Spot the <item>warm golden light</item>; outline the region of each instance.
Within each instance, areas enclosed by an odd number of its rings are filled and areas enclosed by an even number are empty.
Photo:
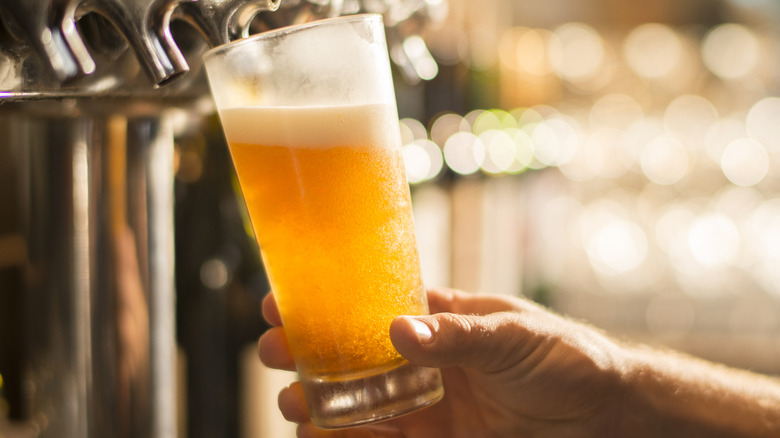
[[[669,135],[683,142],[687,149],[698,149],[704,146],[707,133],[719,119],[718,111],[708,99],[698,95],[687,94],[677,97],[669,103],[664,113],[663,120],[665,129]]]
[[[539,208],[525,226],[540,235],[545,244],[530,249],[533,275],[549,275],[571,286],[580,282],[578,275],[593,282],[588,290],[621,294],[648,288],[657,281],[679,292],[678,298],[725,296],[735,291],[732,282],[747,284],[780,296],[780,218],[780,200],[773,189],[778,180],[772,169],[780,165],[780,97],[767,96],[767,49],[775,40],[745,26],[730,24],[699,30],[658,23],[643,24],[623,32],[570,22],[549,30],[519,26],[497,29],[500,80],[497,92],[514,95],[525,86],[544,94],[544,106],[521,99],[498,99],[499,106],[512,103],[518,106],[473,110],[464,115],[444,114],[430,123],[430,140],[444,150],[445,170],[461,176],[485,172],[485,191],[495,178],[514,175],[523,182],[523,195],[535,199],[523,208]],[[655,300],[646,312],[647,326],[689,329],[697,311],[688,306],[668,318],[663,315],[676,300]],[[572,273],[563,279],[560,272]]]
[[[500,174],[506,172],[515,163],[516,153],[515,143],[508,133],[502,130],[495,129],[483,132],[478,136],[485,146],[486,151],[485,158],[481,166],[484,171],[491,174]]]
[[[525,170],[531,166],[534,160],[534,149],[533,142],[529,136],[524,131],[517,129],[510,129],[508,131],[512,138],[515,145],[515,154],[516,160],[507,170],[508,173],[519,173]]]
[[[404,118],[399,121],[401,132],[401,139],[403,144],[407,144],[419,139],[428,139],[428,134],[426,128],[421,122],[412,118]]]
[[[535,156],[540,162],[548,166],[557,166],[566,163],[571,160],[580,144],[580,138],[578,133],[575,129],[568,121],[557,118],[552,118],[534,126],[530,130],[530,136],[533,141],[535,149]]]
[[[729,180],[733,183],[740,186],[752,186],[761,182],[768,173],[769,169],[769,157],[763,145],[753,140],[747,139],[739,139],[730,143],[723,152],[721,160],[721,165],[724,173]]]
[[[472,174],[478,171],[485,157],[485,148],[480,138],[469,132],[458,132],[448,138],[444,146],[443,152],[445,161],[451,170],[459,174],[466,175]]]
[[[548,51],[550,59],[554,69],[562,78],[576,82],[584,82],[592,79],[599,74],[605,60],[605,47],[600,35],[591,27],[582,23],[568,23],[556,28],[553,32],[555,38],[550,40]]]
[[[438,66],[429,51],[421,36],[414,35],[405,39],[402,46],[406,56],[418,77],[423,80],[432,80],[438,73]]]
[[[732,263],[738,253],[740,242],[740,235],[734,223],[724,215],[716,213],[709,213],[696,218],[690,227],[687,238],[691,251],[697,262],[706,268],[719,268]]]
[[[430,157],[426,151],[421,146],[416,143],[410,143],[403,146],[403,156],[406,170],[407,180],[412,184],[418,183],[425,180],[431,168],[431,162]]]
[[[670,185],[676,183],[682,179],[689,170],[689,160],[688,153],[684,145],[675,139],[668,137],[658,137],[647,144],[642,152],[641,159],[641,167],[644,173],[649,180],[661,185]]]
[[[689,205],[675,205],[668,207],[660,212],[660,216],[657,221],[655,227],[655,234],[656,242],[660,248],[667,252],[673,251],[674,246],[674,242],[679,241],[681,237],[693,222],[695,215]]]
[[[515,71],[520,71],[539,76],[552,73],[552,68],[548,55],[548,42],[553,36],[550,31],[542,29],[532,29],[524,27],[513,27],[504,32],[499,43],[499,59],[505,67]]]
[[[424,139],[418,139],[403,146],[403,153],[407,176],[409,183],[415,184],[434,179],[439,175],[443,167],[443,157],[440,149],[434,142]]]
[[[626,39],[623,49],[627,64],[640,76],[646,78],[660,78],[670,74],[679,66],[683,55],[683,49],[681,41],[676,32],[667,25],[656,23],[648,23],[638,27],[631,32]]]
[[[745,122],[737,118],[730,117],[718,120],[718,122],[712,125],[705,136],[705,151],[708,158],[717,165],[721,166],[722,155],[728,145],[735,140],[747,137]]]
[[[588,116],[589,125],[591,129],[598,129],[604,127],[608,127],[622,129],[642,120],[644,116],[644,111],[637,101],[633,97],[620,93],[611,93],[598,98],[590,109]]]
[[[750,137],[758,141],[767,147],[773,155],[780,154],[780,122],[780,97],[771,96],[763,98],[750,107],[748,114],[745,121],[748,134]]]
[[[757,37],[751,30],[740,24],[727,23],[718,26],[709,31],[702,43],[702,58],[705,65],[716,75],[722,78],[734,80],[744,78],[751,74],[755,71],[761,56],[762,51]]]
[[[594,268],[603,274],[612,275],[621,274],[635,269],[644,261],[647,254],[647,243],[645,235],[641,228],[631,222],[618,218],[610,218],[599,226],[595,233],[588,239],[587,250],[589,259]]]
[[[460,115],[452,113],[449,113],[438,116],[433,122],[430,129],[430,139],[439,145],[444,145],[449,137],[454,134],[461,131],[466,132],[471,130],[469,123]]]

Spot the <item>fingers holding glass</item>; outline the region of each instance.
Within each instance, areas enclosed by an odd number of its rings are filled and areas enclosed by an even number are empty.
[[[291,371],[295,371],[295,365],[284,331],[283,327],[272,327],[261,336],[258,342],[258,355],[263,364],[271,368]]]
[[[265,320],[270,324],[276,326],[282,325],[282,321],[276,301],[272,293],[268,293],[265,297],[262,302],[262,314]]]

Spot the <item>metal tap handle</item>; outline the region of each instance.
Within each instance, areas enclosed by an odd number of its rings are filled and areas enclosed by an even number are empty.
[[[0,0],[0,101],[70,97],[103,96],[196,98],[208,93],[201,75],[193,74],[171,86],[160,88],[186,73],[190,69],[181,48],[196,57],[204,42],[196,33],[177,28],[175,42],[170,26],[173,20],[186,21],[202,35],[208,45],[215,46],[271,29],[321,18],[364,12],[381,13],[384,17],[393,61],[410,81],[422,79],[419,66],[435,64],[425,50],[425,59],[405,54],[403,48],[405,41],[416,34],[438,15],[435,11],[441,0]],[[121,40],[126,41],[139,64],[156,87],[151,87],[132,62],[126,62],[129,54]],[[82,37],[87,39],[93,52],[88,52]],[[103,27],[107,21],[111,23],[109,29]]]
[[[91,74],[95,68],[95,64],[76,30],[74,15],[75,5],[72,0],[0,0],[0,11],[4,11],[8,15],[6,24],[10,31],[16,30],[24,35],[15,35],[17,39],[29,41],[34,48],[48,63],[57,80],[61,82],[66,82],[79,76]]]
[[[250,23],[257,14],[264,11],[276,11],[279,7],[282,0],[201,0],[181,4],[175,13],[175,18],[181,18],[189,22],[202,33],[211,46],[217,46],[248,35]]]
[[[140,62],[157,86],[167,83],[187,72],[189,67],[184,56],[171,35],[170,24],[173,12],[179,3],[194,0],[84,0],[79,5],[78,11],[82,14],[96,12],[111,21],[128,42]]]

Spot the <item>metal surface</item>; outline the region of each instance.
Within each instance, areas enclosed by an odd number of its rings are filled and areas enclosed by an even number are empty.
[[[90,74],[95,70],[95,65],[82,40],[76,31],[75,14],[76,3],[69,0],[26,0],[24,1],[6,1],[2,3],[2,20],[8,35],[14,37],[12,41],[5,41],[13,48],[17,48],[26,42],[48,62],[55,79],[66,82],[82,74]]]
[[[208,48],[262,31],[316,19],[363,12],[379,13],[384,16],[389,44],[394,62],[409,80],[417,80],[413,63],[417,61],[404,55],[403,44],[406,39],[419,33],[442,13],[445,3],[431,0],[102,0],[0,0],[0,102],[65,97],[191,98],[208,94],[200,67],[200,54]],[[428,55],[424,62],[433,62]]]
[[[173,154],[172,135],[165,118],[158,115],[106,116],[79,114],[67,119],[50,113],[50,103],[45,113],[5,114],[0,119],[0,132],[8,133],[0,147],[9,149],[17,167],[20,205],[12,210],[21,217],[27,252],[24,298],[26,343],[26,384],[31,420],[41,436],[66,437],[104,436],[127,437],[175,437],[174,368],[174,315],[172,191]]]
[[[221,45],[242,37],[248,36],[251,22],[260,13],[266,11],[275,11],[279,8],[281,0],[200,0],[181,4],[180,8],[176,12],[177,17],[188,21],[200,31],[211,46]]]

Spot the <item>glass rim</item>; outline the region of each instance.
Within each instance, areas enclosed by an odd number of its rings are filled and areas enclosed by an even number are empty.
[[[203,53],[202,58],[204,64],[210,58],[220,53],[241,45],[250,44],[259,40],[264,40],[302,31],[312,27],[336,24],[343,22],[360,21],[382,21],[382,15],[375,13],[360,13],[320,19],[299,24],[293,24],[270,30],[239,39],[211,48]]]

